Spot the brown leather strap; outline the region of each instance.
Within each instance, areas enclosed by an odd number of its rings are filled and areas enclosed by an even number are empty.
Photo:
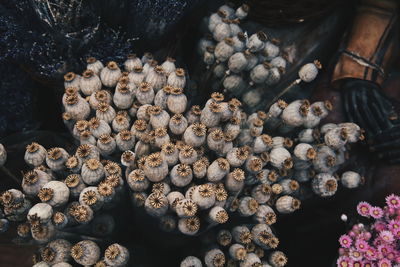
[[[388,68],[397,54],[398,46],[398,5],[397,1],[383,0],[363,0],[357,10],[352,28],[348,35],[344,44],[342,52],[334,69],[332,80],[334,86],[338,88],[341,80],[348,78],[356,78],[371,81],[381,85],[385,78]]]

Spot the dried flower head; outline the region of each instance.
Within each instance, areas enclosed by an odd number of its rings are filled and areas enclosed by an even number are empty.
[[[139,131],[143,131],[147,129],[147,122],[144,120],[138,119],[140,120],[136,120],[133,125],[135,129],[135,130]]]
[[[89,211],[86,206],[82,205],[77,205],[72,211],[72,213],[70,213],[75,219],[77,221],[81,223],[86,222],[89,220]]]
[[[39,177],[36,171],[34,170],[33,170],[26,172],[23,176],[23,183],[26,184],[30,184],[30,185],[34,184],[38,181]]]
[[[191,174],[192,171],[191,170],[190,166],[186,164],[179,164],[177,168],[177,172],[181,177],[185,177]]]
[[[104,102],[107,101],[108,97],[108,92],[105,90],[101,90],[96,92],[95,93],[95,99],[100,102]]]
[[[220,169],[225,171],[229,170],[230,166],[228,161],[224,158],[218,158],[217,161],[218,165]]]
[[[198,217],[190,217],[185,220],[185,224],[189,231],[194,232],[198,231],[200,228],[200,221]]]
[[[187,158],[191,157],[195,152],[195,151],[192,146],[188,145],[184,145],[181,149],[181,152],[182,156],[186,157]]]
[[[158,137],[163,137],[167,135],[167,129],[163,127],[155,129],[155,136]]]
[[[56,255],[55,251],[51,248],[50,247],[46,247],[42,249],[41,254],[42,259],[46,262],[52,262],[54,259]]]
[[[108,182],[106,181],[104,181],[98,184],[97,189],[100,195],[105,197],[110,196],[113,194],[114,190],[113,186]]]
[[[239,148],[236,152],[236,157],[241,160],[244,160],[248,158],[249,154],[249,152],[248,147],[243,147]]]
[[[110,175],[106,177],[105,182],[106,182],[111,185],[111,186],[115,188],[119,186],[120,186],[121,180],[120,181],[121,177],[117,174],[112,174],[114,175]]]
[[[71,249],[71,255],[73,259],[78,259],[78,260],[82,258],[84,255],[84,249],[82,245],[78,243],[79,244],[74,245]]]
[[[120,256],[120,250],[117,244],[111,244],[105,251],[105,258],[109,259],[107,260],[112,260],[116,259],[119,254]]]
[[[219,188],[215,190],[215,196],[217,201],[224,201],[228,198],[228,194],[226,190],[223,188]]]
[[[101,163],[98,161],[100,160],[94,159],[90,159],[86,161],[85,164],[88,169],[93,171],[98,169],[99,167],[100,169]]]
[[[168,155],[172,154],[175,150],[175,145],[172,143],[166,143],[162,145],[162,147],[161,151]]]
[[[207,130],[205,125],[201,123],[194,123],[192,127],[193,131],[196,136],[200,137],[205,135]]]
[[[211,95],[211,97],[214,101],[218,102],[222,102],[224,99],[224,95],[221,93],[217,92],[213,92]]]
[[[65,222],[66,218],[66,216],[61,212],[57,212],[53,214],[52,220],[55,225],[59,225]]]
[[[178,88],[176,87],[172,89],[171,92],[172,95],[179,95],[183,94],[183,88]]]
[[[97,107],[97,110],[104,113],[108,111],[110,107],[110,105],[108,103],[104,102],[100,102]]]
[[[98,200],[96,192],[92,190],[85,191],[82,197],[82,200],[86,205],[91,206],[95,204]]]
[[[166,204],[164,200],[164,198],[162,194],[158,192],[154,193],[149,196],[149,203],[152,208],[157,209],[164,207]]]
[[[107,173],[112,175],[113,174],[121,174],[121,168],[117,163],[113,162],[109,161],[111,162],[106,163],[104,167],[104,168],[107,172]]]
[[[147,165],[154,168],[160,166],[162,163],[162,157],[160,153],[158,152],[154,153],[153,153],[148,156],[147,157],[145,163],[146,161],[146,165]]]
[[[75,79],[76,78],[76,74],[73,72],[69,72],[64,75],[64,80],[67,82],[69,82]]]
[[[219,129],[215,129],[217,130],[213,130],[210,135],[211,135],[211,138],[215,141],[219,141],[223,139],[224,139],[225,136],[224,135],[223,131]]]
[[[69,157],[65,163],[65,165],[68,169],[72,169],[78,166],[79,162],[78,158],[76,156],[73,156]]]
[[[41,188],[39,191],[38,195],[39,199],[43,202],[47,202],[51,200],[54,196],[54,190],[50,188]]]
[[[65,183],[69,188],[73,188],[77,186],[79,184],[80,180],[80,176],[77,174],[72,174],[66,177],[68,178],[65,179]]]
[[[189,201],[185,201],[183,205],[183,210],[185,215],[190,217],[195,215],[196,214],[198,209],[197,204],[190,200]]]
[[[151,89],[151,85],[150,84],[146,82],[142,82],[141,84],[140,82],[139,89],[141,92],[147,92]]]
[[[53,160],[57,160],[61,158],[62,157],[62,153],[61,149],[56,147],[57,148],[52,148],[47,151],[48,157]]]
[[[200,116],[201,115],[201,111],[202,111],[199,105],[193,105],[190,110],[191,113],[197,116]]]
[[[145,175],[143,170],[137,169],[133,171],[129,174],[128,178],[135,182],[140,181],[144,181],[145,179]]]
[[[226,223],[228,221],[229,217],[228,213],[224,210],[221,210],[217,212],[216,217],[216,221],[221,224]]]
[[[211,112],[216,113],[220,113],[222,110],[222,108],[220,104],[216,102],[212,102],[209,104],[209,108]]]
[[[214,194],[215,190],[214,186],[210,184],[203,184],[199,186],[199,192],[200,196],[204,197],[205,198],[211,197]]]
[[[255,157],[250,160],[249,165],[250,170],[254,172],[258,172],[262,170],[263,164],[262,160],[260,158],[256,157]]]

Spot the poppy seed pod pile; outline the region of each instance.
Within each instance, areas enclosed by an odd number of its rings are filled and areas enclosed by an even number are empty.
[[[62,101],[65,111],[63,115],[64,122],[75,138],[82,144],[89,144],[97,146],[102,156],[120,156],[122,152],[129,150],[135,151],[137,156],[148,154],[148,143],[155,133],[146,131],[150,127],[156,130],[159,136],[169,120],[169,116],[163,109],[168,106],[177,114],[182,113],[186,106],[187,99],[183,92],[186,82],[185,70],[175,67],[174,59],[168,58],[159,66],[150,53],[147,53],[140,59],[134,55],[129,55],[124,64],[125,71],[122,71],[116,62],[111,61],[104,66],[102,62],[91,57],[87,61],[87,68],[81,76],[71,72],[67,73],[64,77],[65,92],[63,96]],[[152,121],[148,120],[151,115]]]
[[[83,144],[78,147],[74,154],[70,154],[64,149],[60,147],[51,148],[47,150],[38,143],[31,143],[26,148],[24,157],[25,161],[32,169],[24,173],[21,186],[23,190],[11,189],[1,194],[1,202],[4,212],[2,220],[2,231],[9,220],[17,223],[18,243],[28,243],[33,241],[41,246],[34,266],[71,266],[72,260],[81,265],[92,265],[100,261],[101,253],[99,246],[95,242],[88,240],[83,240],[74,245],[70,243],[81,239],[80,235],[72,230],[79,228],[85,232],[86,236],[106,236],[114,230],[115,224],[114,218],[106,211],[115,207],[124,194],[122,171],[117,163],[102,159],[96,146],[89,144]],[[114,244],[105,250],[104,261],[111,266],[123,266],[128,262],[129,256],[128,250],[120,245]]]
[[[249,10],[248,6],[244,4],[235,10],[235,9],[227,5],[221,6],[216,13],[205,19],[207,31],[207,35],[198,42],[198,51],[208,71],[212,73],[213,80],[212,84],[214,90],[218,90],[221,86],[228,92],[241,99],[245,104],[251,107],[258,105],[262,101],[263,92],[276,85],[282,79],[288,64],[286,57],[279,47],[279,41],[268,36],[265,32],[261,31],[251,34],[249,34],[240,28],[240,23],[246,18]],[[296,83],[301,81],[310,82],[315,79],[321,66],[320,62],[316,61],[313,63],[309,63],[303,66],[298,73],[299,77]]]

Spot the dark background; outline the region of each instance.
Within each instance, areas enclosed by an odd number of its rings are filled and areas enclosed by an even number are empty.
[[[20,0],[6,0],[0,4],[0,140],[6,147],[9,157],[6,167],[15,177],[8,176],[4,171],[0,172],[0,191],[17,186],[21,178],[21,170],[27,169],[22,160],[25,145],[35,140],[46,147],[57,146],[72,147],[72,141],[62,123],[60,98],[63,90],[62,77],[66,71],[83,72],[86,57],[94,56],[106,62],[112,59],[121,64],[128,53],[135,52],[139,55],[146,51],[152,51],[160,61],[167,55],[176,57],[179,65],[189,70],[189,74],[197,72],[195,49],[196,42],[201,36],[199,26],[202,18],[220,5],[220,1],[193,0],[189,1],[167,0],[131,0],[109,1],[105,0],[87,1],[79,14],[71,15],[76,20],[61,19],[56,23],[49,25],[43,22],[46,15],[40,12],[42,8],[36,1]],[[281,242],[279,248],[288,255],[290,267],[314,267],[332,266],[337,256],[338,238],[349,226],[340,220],[340,215],[346,212],[351,222],[356,222],[355,207],[359,200],[371,200],[375,203],[382,204],[384,195],[390,192],[397,192],[396,179],[400,174],[397,166],[386,167],[384,163],[374,162],[374,167],[366,170],[368,183],[361,189],[354,191],[340,189],[337,195],[329,199],[314,198],[304,203],[301,210],[290,216],[279,216],[276,231]],[[297,43],[322,44],[315,51],[327,66],[334,60],[335,53],[345,31],[351,25],[354,3],[350,1],[345,4],[340,1],[297,1],[297,6],[290,1],[250,1],[257,7],[253,17],[262,25],[278,31],[286,31],[292,27],[310,31],[319,27],[327,15],[338,15],[341,23],[332,23],[329,36],[322,37],[317,35],[298,37]],[[118,219],[118,231],[114,240],[132,248],[135,266],[177,266],[184,257],[191,254],[197,255],[209,247],[213,232],[203,238],[189,238],[160,232],[153,221],[142,210],[133,210],[129,203],[125,203],[114,215]],[[35,248],[31,246],[16,246],[10,242],[16,233],[12,230],[0,236],[0,266],[31,266],[31,256]],[[308,93],[329,91],[329,68],[326,68],[319,81],[313,84]],[[399,75],[395,71],[385,88],[399,88]],[[368,167],[371,159],[363,148],[359,148],[358,153],[366,155],[356,161]],[[210,94],[204,90],[190,93],[200,101]],[[306,20],[299,26],[296,22],[300,19]],[[275,10],[285,10],[280,13]],[[331,92],[325,92],[329,97]]]

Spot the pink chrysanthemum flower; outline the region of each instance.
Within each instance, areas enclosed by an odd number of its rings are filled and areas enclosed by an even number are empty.
[[[366,252],[368,250],[369,246],[367,242],[365,240],[361,239],[357,239],[355,243],[355,247],[358,251],[362,252]]]
[[[385,256],[389,253],[393,251],[393,249],[390,245],[386,244],[381,244],[383,245],[379,245],[377,248],[377,251],[383,255],[384,256]]]
[[[382,209],[378,207],[372,207],[370,210],[370,216],[371,216],[375,219],[379,219],[383,217],[384,213]]]
[[[374,226],[375,231],[380,232],[386,230],[387,224],[382,221],[378,221],[374,223],[373,228]]]
[[[346,248],[350,248],[352,244],[352,240],[350,236],[346,235],[342,235],[339,239],[339,242],[342,247]]]
[[[379,233],[379,237],[385,242],[388,243],[392,243],[394,241],[394,237],[392,233],[393,232],[387,231],[383,231]]]
[[[364,254],[366,259],[372,261],[377,259],[377,251],[373,248],[371,247],[370,246]]]
[[[390,207],[388,208],[393,208],[397,209],[400,208],[400,197],[396,195],[392,194],[390,195],[385,198],[386,202],[386,204]]]
[[[337,261],[337,266],[340,267],[353,267],[353,259],[352,261],[349,257],[343,256],[341,257],[339,257]]]
[[[377,266],[380,267],[392,267],[391,261],[387,259],[384,258],[384,259],[379,260]]]
[[[349,255],[350,257],[353,261],[362,260],[363,256],[363,255],[364,254],[359,251],[355,249],[350,249]]]
[[[361,263],[363,264],[362,267],[372,267],[373,266],[372,263],[373,262],[367,261],[366,260]]]
[[[364,217],[368,217],[370,216],[370,212],[371,208],[372,208],[370,204],[366,202],[360,202],[357,206],[357,211],[360,215]]]
[[[363,267],[363,265],[362,260],[358,260],[353,262],[353,267]]]
[[[388,225],[388,229],[393,232],[395,229],[400,229],[400,221],[396,220],[391,220]]]
[[[396,228],[398,229],[393,229],[393,232],[392,230],[393,235],[396,239],[400,240],[400,228]]]

